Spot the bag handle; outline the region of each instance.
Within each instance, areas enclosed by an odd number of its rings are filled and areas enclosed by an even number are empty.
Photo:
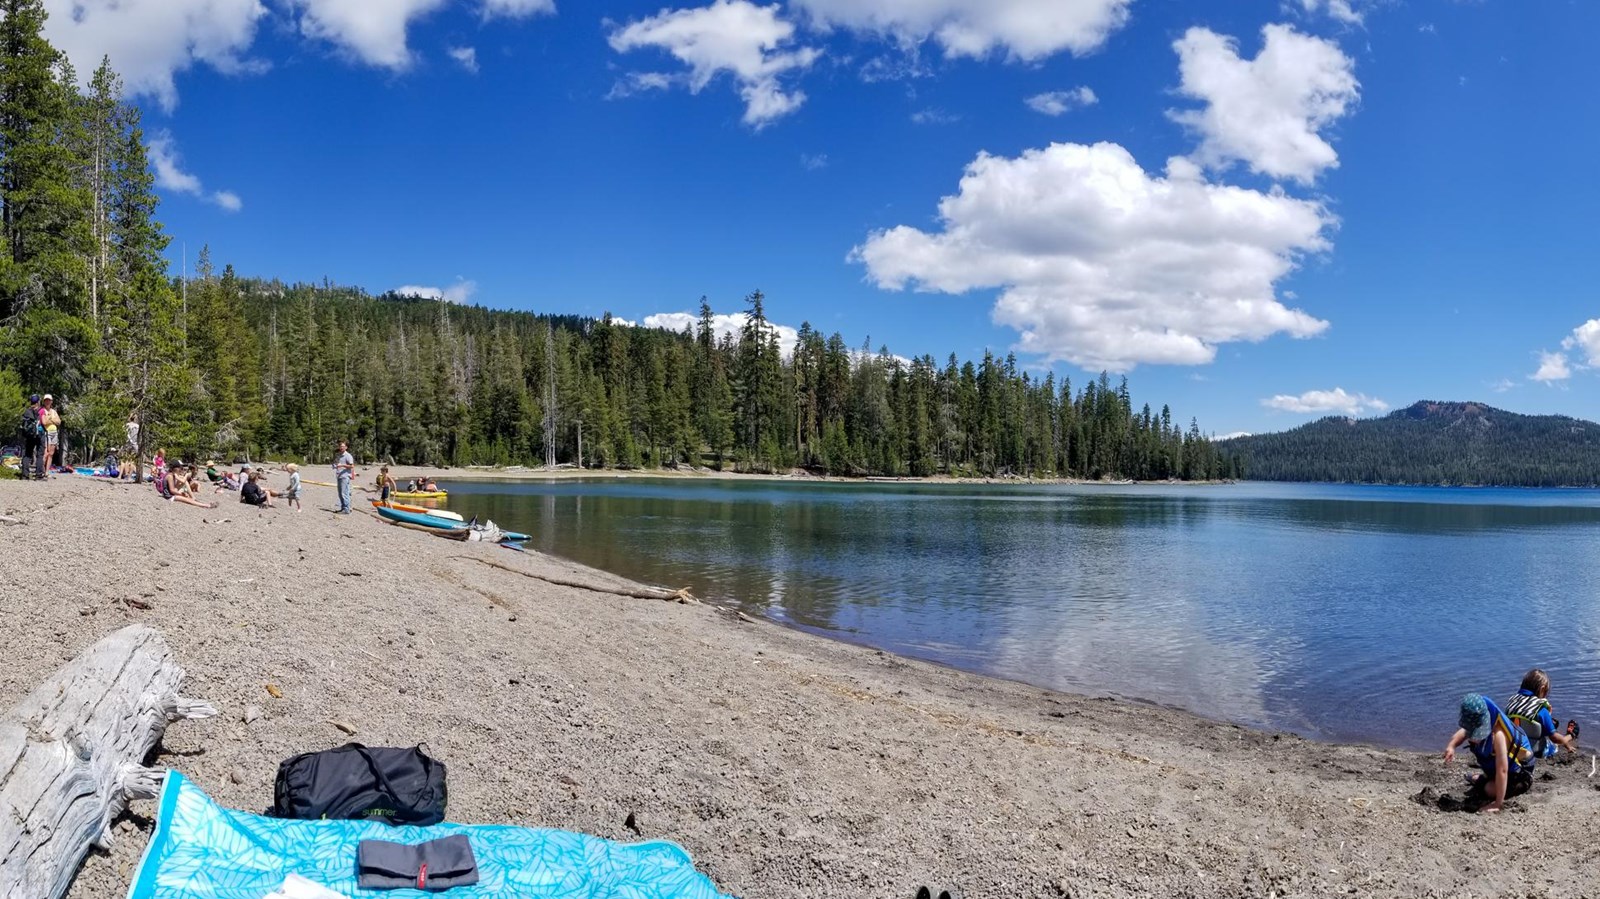
[[[388,779],[371,755],[368,747],[363,744],[353,742],[346,745],[357,752],[365,761],[379,783],[388,794],[398,802],[403,798]],[[425,770],[430,777],[437,762],[423,750],[419,743],[416,750]]]
[[[401,799],[398,792],[372,757],[368,747],[359,743],[351,743],[347,746],[352,749],[366,761],[375,778],[387,793],[397,802]]]

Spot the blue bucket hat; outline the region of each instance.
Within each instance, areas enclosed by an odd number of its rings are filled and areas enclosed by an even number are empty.
[[[1491,723],[1487,699],[1482,694],[1467,694],[1461,701],[1459,717],[1459,727],[1465,730],[1470,741],[1479,742],[1488,738],[1491,730]]]
[[[40,397],[38,394],[34,394],[29,397],[29,402],[33,404],[38,404],[40,401]]]

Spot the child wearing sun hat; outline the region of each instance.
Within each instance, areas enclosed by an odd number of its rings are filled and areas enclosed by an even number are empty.
[[[1475,794],[1490,800],[1478,810],[1493,813],[1503,808],[1506,797],[1522,794],[1531,788],[1533,751],[1526,734],[1488,697],[1474,693],[1462,698],[1459,713],[1459,728],[1446,746],[1444,757],[1446,763],[1452,762],[1457,747],[1467,743],[1483,773],[1469,778]]]

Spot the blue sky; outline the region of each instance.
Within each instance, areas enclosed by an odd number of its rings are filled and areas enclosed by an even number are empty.
[[[1371,414],[1420,399],[1478,399],[1518,411],[1599,417],[1600,309],[1588,264],[1600,189],[1592,175],[1600,118],[1588,43],[1600,24],[1595,4],[1448,0],[1292,0],[1238,3],[1143,0],[721,0],[680,5],[612,0],[49,0],[51,37],[86,72],[107,52],[144,109],[153,136],[174,263],[204,245],[243,274],[386,288],[411,287],[493,307],[614,315],[636,321],[694,309],[701,294],[730,314],[758,287],[776,323],[813,326],[905,355],[978,357],[986,347],[1080,381],[1103,368],[1129,373],[1137,400],[1164,401],[1211,432],[1278,430],[1326,413]]]

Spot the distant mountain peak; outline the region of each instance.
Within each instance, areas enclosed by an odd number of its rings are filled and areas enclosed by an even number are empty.
[[[1415,419],[1481,417],[1493,414],[1504,415],[1512,414],[1478,402],[1444,401],[1422,400],[1391,413],[1389,417]]]
[[[1560,415],[1528,415],[1501,410],[1481,402],[1422,400],[1379,417],[1360,419],[1333,415],[1283,432],[1240,437],[1226,442],[1226,452],[1241,462],[1244,476],[1251,479],[1409,484],[1548,486],[1600,486],[1600,424]]]

